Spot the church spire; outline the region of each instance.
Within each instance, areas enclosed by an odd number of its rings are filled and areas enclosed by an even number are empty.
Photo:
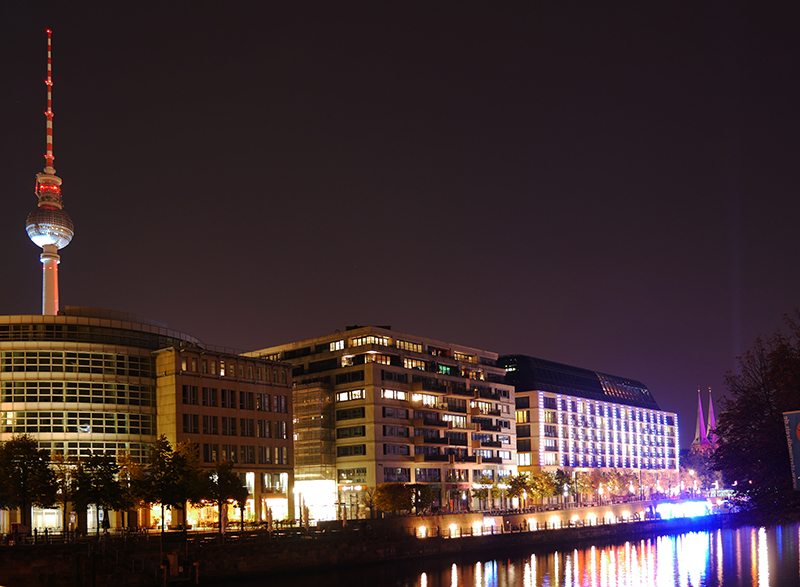
[[[707,432],[707,438],[711,444],[717,444],[717,436],[715,432],[716,426],[713,399],[711,392],[711,388],[709,386],[709,400]]]
[[[696,428],[696,433],[692,445],[706,445],[710,444],[707,434],[703,412],[702,401],[700,390],[698,390],[698,414]]]

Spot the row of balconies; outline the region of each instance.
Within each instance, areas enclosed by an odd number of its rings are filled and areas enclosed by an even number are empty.
[[[486,463],[501,464],[505,461],[500,457],[482,457],[475,455],[468,456],[454,455],[424,454],[414,454],[415,462],[447,462],[452,464],[459,463]]]

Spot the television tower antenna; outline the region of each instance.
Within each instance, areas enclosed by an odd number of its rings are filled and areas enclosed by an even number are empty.
[[[52,72],[52,31],[47,29],[47,78],[45,82],[47,89],[46,132],[46,143],[45,166],[43,172],[36,175],[35,193],[38,199],[38,206],[27,216],[26,231],[30,239],[42,249],[40,260],[43,267],[42,315],[57,315],[59,311],[58,266],[60,262],[59,249],[66,247],[72,240],[74,233],[74,226],[68,214],[64,211],[61,190],[62,180],[55,174],[53,149]]]

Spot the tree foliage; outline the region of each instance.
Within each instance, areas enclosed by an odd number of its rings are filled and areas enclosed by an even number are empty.
[[[106,512],[118,509],[123,506],[123,489],[118,479],[119,465],[114,457],[109,454],[95,454],[78,464],[73,476],[73,500],[78,507],[84,509],[91,504],[97,507],[96,514],[98,518],[97,531],[100,532],[99,515],[99,510],[102,509]]]
[[[47,450],[39,449],[37,441],[31,436],[23,434],[14,437],[0,445],[0,509],[13,509],[20,508],[22,525],[30,526],[31,506],[50,507],[55,503],[57,488],[54,470],[50,466],[50,454]]]
[[[187,501],[199,501],[202,496],[203,483],[201,477],[201,470],[195,448],[191,443],[179,443],[174,450],[165,435],[160,435],[155,444],[151,447],[146,466],[142,487],[142,495],[147,503],[160,503],[162,507],[162,532],[164,528],[164,519],[163,510],[167,508],[184,510]]]
[[[376,502],[377,488],[373,487],[365,487],[361,493],[361,497],[360,497],[362,505],[368,509],[370,518],[374,518],[374,511],[377,506]]]
[[[556,485],[554,472],[549,471],[540,471],[531,478],[530,490],[533,497],[540,499],[556,496],[558,492]]]
[[[53,452],[51,455],[51,467],[54,473],[54,477],[56,486],[56,503],[61,507],[62,513],[62,528],[67,529],[68,527],[69,503],[73,501],[73,497],[76,486],[75,474],[77,469],[77,461],[73,456],[68,456],[61,452]]]
[[[375,501],[377,507],[386,512],[393,512],[410,511],[413,505],[412,498],[412,491],[409,486],[398,483],[379,484],[376,490]]]
[[[243,486],[239,477],[233,470],[233,461],[227,460],[218,464],[204,475],[201,493],[202,497],[216,506],[218,510],[219,528],[220,533],[224,532],[223,523],[223,508],[227,507],[229,500],[236,501],[241,510],[248,497],[248,489]]]
[[[524,473],[518,473],[517,475],[510,477],[508,481],[509,489],[507,489],[506,493],[509,498],[518,498],[521,500],[528,497],[531,492],[531,479]]]
[[[717,420],[718,447],[711,458],[711,467],[721,472],[726,485],[734,489],[738,505],[757,514],[768,522],[796,516],[800,503],[800,494],[793,491],[789,456],[782,416],[783,412],[800,410],[800,326],[796,318],[787,319],[788,335],[777,333],[767,340],[757,340],[754,346],[739,358],[738,372],[726,375],[726,385],[730,394],[721,401],[723,410]]]
[[[412,507],[417,512],[425,511],[434,501],[434,493],[430,486],[424,484],[417,483],[406,486],[411,490]]]

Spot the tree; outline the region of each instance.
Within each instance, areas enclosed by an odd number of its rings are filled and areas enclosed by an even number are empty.
[[[363,506],[369,510],[370,518],[374,518],[374,509],[377,507],[376,500],[377,489],[374,487],[365,487],[360,496],[361,502]]]
[[[552,497],[558,494],[554,473],[550,471],[540,471],[540,472],[531,477],[531,492],[533,496],[539,499],[542,499],[546,497]]]
[[[559,469],[555,473],[555,486],[557,494],[563,496],[565,503],[566,501],[566,496],[575,493],[575,486],[571,474],[567,471]]]
[[[240,478],[233,471],[233,461],[227,460],[217,464],[211,471],[205,474],[204,482],[201,494],[203,498],[216,506],[218,510],[219,532],[224,533],[224,523],[223,508],[227,508],[229,500],[236,500],[242,509],[248,495],[247,489],[243,487]]]
[[[164,531],[164,514],[166,508],[185,510],[187,501],[199,501],[201,497],[201,471],[195,445],[188,443],[179,443],[174,451],[165,435],[160,435],[156,442],[151,448],[147,462],[143,486],[143,494],[147,503],[161,503],[161,530]]]
[[[530,478],[524,473],[519,473],[515,476],[511,477],[508,481],[509,488],[506,493],[509,498],[518,498],[523,507],[525,508],[528,495],[532,490]]]
[[[123,524],[129,527],[138,525],[138,521],[132,524],[130,516],[135,514],[134,509],[145,504],[145,492],[144,488],[145,474],[144,469],[139,462],[132,458],[129,452],[118,454],[119,473],[118,475],[122,492],[121,501],[121,509],[127,512],[128,516],[127,524],[123,520]]]
[[[585,490],[588,492],[592,492],[599,499],[599,491],[600,487],[605,481],[603,474],[599,469],[593,469],[586,475],[582,476],[582,479],[585,484]]]
[[[609,497],[618,496],[624,493],[629,483],[626,475],[622,472],[615,468],[614,468],[606,473],[606,488],[608,491]]]
[[[55,474],[50,467],[50,455],[47,450],[39,449],[37,441],[31,436],[23,434],[14,436],[0,446],[0,479],[3,483],[0,487],[0,508],[8,510],[19,508],[21,512],[21,521],[23,526],[30,527],[31,506],[36,505],[42,507],[50,507],[55,503],[57,488]]]
[[[412,506],[417,513],[425,510],[431,505],[434,499],[434,494],[429,485],[417,483],[407,485],[411,493]]]
[[[487,505],[486,503],[491,495],[490,490],[493,486],[493,480],[483,474],[476,483],[480,486],[472,490],[472,497],[479,500],[479,506],[481,509]]]
[[[60,506],[62,510],[62,528],[67,531],[68,527],[69,505],[72,501],[76,484],[75,479],[75,474],[77,467],[77,461],[74,457],[68,456],[61,452],[53,452],[51,456],[51,467],[54,473],[56,488],[56,501]]]
[[[782,413],[800,410],[800,326],[797,320],[800,314],[793,319],[787,318],[788,336],[778,332],[766,341],[758,339],[753,347],[739,358],[738,372],[726,374],[726,384],[730,396],[722,399],[723,410],[717,420],[716,432],[718,445],[711,458],[711,468],[721,472],[726,485],[735,490],[735,500],[741,508],[751,511],[767,523],[778,522],[796,515],[800,505],[800,494],[793,491],[791,470]]]
[[[412,495],[410,487],[399,483],[379,484],[376,491],[375,502],[377,507],[386,512],[410,511],[412,507]]]
[[[84,508],[91,504],[96,506],[97,533],[100,533],[99,511],[102,508],[106,517],[109,511],[119,509],[123,503],[123,491],[118,478],[119,466],[115,458],[110,454],[95,454],[85,461],[79,462],[74,475],[74,486],[73,499],[79,507]]]

